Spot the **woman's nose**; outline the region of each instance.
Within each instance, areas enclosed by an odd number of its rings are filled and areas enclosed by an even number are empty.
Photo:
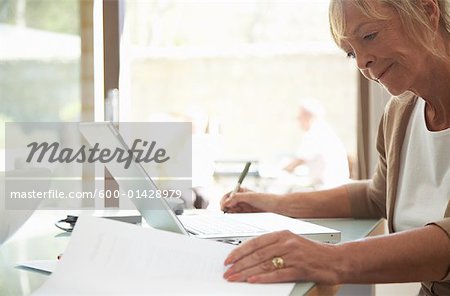
[[[357,63],[357,67],[361,70],[366,70],[370,68],[373,64],[375,60],[374,56],[370,54],[359,51],[361,52],[355,53]]]

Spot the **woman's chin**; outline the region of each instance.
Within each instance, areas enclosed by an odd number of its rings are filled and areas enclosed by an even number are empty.
[[[381,84],[390,95],[395,96],[399,96],[403,94],[408,91],[406,89],[402,89],[394,87],[387,85],[381,83]]]

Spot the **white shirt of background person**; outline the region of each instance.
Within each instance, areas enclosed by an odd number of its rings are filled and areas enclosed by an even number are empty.
[[[313,99],[307,99],[300,102],[298,114],[297,118],[301,127],[305,132],[295,156],[298,159],[302,160],[307,167],[309,176],[313,185],[327,188],[332,187],[346,183],[349,177],[349,168],[346,150],[342,142],[325,119],[325,112],[321,104],[317,101]]]

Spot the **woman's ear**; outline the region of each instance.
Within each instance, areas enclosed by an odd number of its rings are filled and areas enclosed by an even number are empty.
[[[423,7],[430,21],[430,23],[433,29],[438,30],[439,26],[440,14],[440,10],[438,2],[438,0],[421,0],[422,4]]]

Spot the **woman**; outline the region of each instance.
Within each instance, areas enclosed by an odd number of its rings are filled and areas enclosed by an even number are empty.
[[[223,276],[230,281],[267,282],[300,281],[312,281],[325,284],[354,283],[422,282],[421,295],[450,295],[450,159],[450,21],[448,0],[331,0],[330,9],[331,28],[335,41],[346,53],[348,57],[355,58],[358,67],[365,77],[381,84],[394,96],[388,104],[380,124],[377,145],[379,159],[376,172],[371,180],[357,182],[333,189],[309,193],[295,193],[279,196],[246,192],[235,194],[232,198],[224,197],[221,206],[231,212],[270,211],[293,217],[384,217],[388,219],[390,235],[335,245],[329,245],[310,241],[286,231],[264,235],[247,242],[230,253],[224,264],[231,266]]]

